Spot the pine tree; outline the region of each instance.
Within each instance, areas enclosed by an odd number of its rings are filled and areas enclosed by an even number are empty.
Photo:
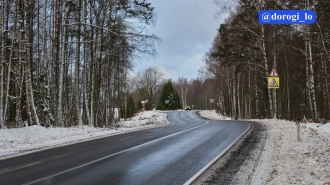
[[[170,80],[166,82],[162,90],[162,91],[157,109],[163,110],[168,109],[170,110],[181,109],[182,107],[179,94],[178,93],[174,88],[171,81]],[[169,100],[168,104],[165,104],[165,100]]]
[[[137,111],[137,109],[136,105],[132,96],[129,96],[128,102],[127,104],[127,108],[126,112],[127,110],[126,114],[128,118],[134,116],[134,115]]]

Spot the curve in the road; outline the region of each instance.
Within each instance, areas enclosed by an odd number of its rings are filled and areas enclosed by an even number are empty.
[[[194,111],[174,111],[168,113],[168,118],[173,124],[167,126],[118,135],[72,145],[39,152],[6,160],[2,160],[0,164],[0,182],[7,184],[182,184],[188,181],[191,177],[195,175],[223,152],[248,128],[248,124],[243,122],[227,121],[218,121],[206,120],[198,117]]]

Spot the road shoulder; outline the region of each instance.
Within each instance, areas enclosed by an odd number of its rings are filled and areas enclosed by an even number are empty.
[[[220,158],[197,178],[192,184],[197,185],[204,184],[202,185],[213,184],[265,184],[265,182],[268,178],[269,172],[269,166],[272,155],[273,140],[268,128],[266,124],[259,122],[249,122],[251,129],[242,137]]]

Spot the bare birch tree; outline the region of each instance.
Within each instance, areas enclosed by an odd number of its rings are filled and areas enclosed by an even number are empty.
[[[66,5],[64,20],[65,23],[63,31],[63,43],[61,55],[61,60],[59,68],[59,80],[58,84],[59,90],[58,96],[57,115],[57,125],[60,126],[64,126],[63,114],[62,110],[63,90],[63,85],[64,69],[66,52],[68,39],[67,33],[68,23],[68,18],[71,8],[72,1],[71,0],[67,0]]]
[[[163,82],[164,80],[164,75],[162,71],[159,68],[155,67],[150,67],[142,71],[138,71],[135,77],[134,78],[134,83],[137,89],[139,90],[141,99],[144,100],[148,100],[150,104],[155,104],[155,94],[158,89]]]

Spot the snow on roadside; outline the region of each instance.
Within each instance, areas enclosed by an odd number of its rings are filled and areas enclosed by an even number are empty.
[[[105,128],[98,128],[86,126],[81,127],[59,128],[47,128],[39,126],[32,126],[24,128],[6,129],[0,129],[0,159],[2,159],[14,156],[28,153],[34,151],[48,148],[55,147],[87,140],[94,139],[127,132],[140,129],[144,129],[156,126],[164,125],[170,123],[166,117],[167,115],[158,111],[145,111],[138,114],[129,121],[121,121],[118,123],[120,127],[115,129]]]
[[[161,125],[169,123],[166,117],[167,116],[165,113],[161,113],[157,110],[153,111],[145,111],[140,113],[133,117],[129,120],[125,121],[121,121],[117,124],[121,127],[130,128],[138,127],[141,125]]]
[[[203,117],[214,120],[231,120],[231,118],[220,114],[220,115],[213,110],[202,110],[204,111],[199,111],[199,115],[202,117]]]
[[[271,145],[272,145],[270,150],[265,147],[265,151],[263,151],[263,155],[270,155],[271,159],[267,170],[264,167],[260,169],[265,171],[258,173],[265,173],[257,176],[265,179],[261,180],[253,180],[254,184],[259,184],[263,182],[262,184],[269,184],[273,185],[284,184],[304,184],[308,185],[311,184],[330,185],[330,123],[324,124],[311,123],[301,124],[301,141],[297,142],[297,126],[295,122],[283,120],[271,119],[264,119],[260,120],[248,120],[251,121],[264,122],[268,129],[268,138],[272,138]],[[212,111],[201,111],[200,114],[204,117],[219,120],[219,115]],[[266,171],[270,173],[266,175]]]
[[[330,128],[330,122],[324,125],[313,123],[301,124],[301,141],[297,142],[297,126],[294,122],[279,120],[261,120],[271,127],[271,131],[274,135],[274,147],[270,172],[270,176],[266,184],[315,184],[330,185]]]
[[[301,142],[297,142],[297,135],[296,124],[291,121],[267,119],[261,120],[250,120],[266,123],[268,130],[269,138],[273,138],[272,143],[272,151],[270,155],[272,159],[268,166],[270,173],[263,176],[265,184],[315,184],[330,185],[330,123],[324,124],[309,123],[307,124],[301,124]],[[131,121],[122,121],[118,123],[121,127],[116,129],[104,128],[97,128],[85,126],[83,128],[79,127],[61,128],[46,128],[38,126],[33,126],[25,128],[11,129],[0,129],[0,159],[2,159],[42,149],[60,146],[81,141],[118,134],[134,130],[152,127],[169,123],[166,118],[166,114],[160,113],[157,111],[146,111],[131,119]],[[201,116],[216,120],[223,119],[231,119],[208,110],[209,111],[200,111]],[[268,155],[267,151],[262,152]],[[257,183],[262,181],[253,181]]]

